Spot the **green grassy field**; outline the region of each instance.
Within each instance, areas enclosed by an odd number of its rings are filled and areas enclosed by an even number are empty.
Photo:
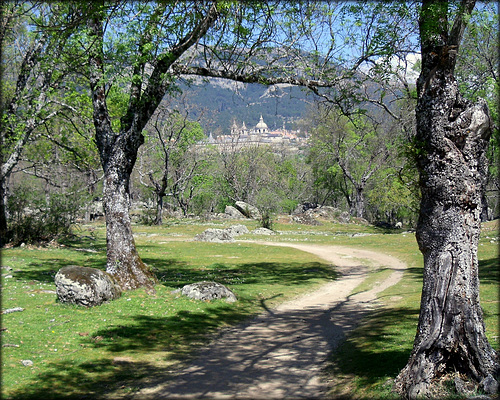
[[[118,300],[90,309],[59,304],[56,300],[54,277],[59,268],[71,264],[105,268],[104,225],[96,224],[79,227],[75,232],[79,236],[58,246],[9,248],[2,251],[2,310],[21,306],[25,311],[2,315],[2,396],[10,399],[123,397],[154,377],[170,375],[191,357],[197,347],[207,344],[213,334],[222,328],[239,322],[263,310],[307,291],[335,278],[335,269],[315,256],[292,249],[248,243],[212,244],[186,241],[209,227],[225,227],[235,222],[204,222],[185,220],[171,220],[161,227],[134,226],[137,246],[144,261],[155,270],[160,282],[153,296],[141,290],[126,293]],[[352,397],[365,398],[393,397],[388,383],[406,363],[415,333],[421,285],[422,264],[413,233],[391,232],[368,226],[325,223],[319,226],[292,225],[285,220],[274,224],[280,235],[268,236],[244,235],[242,239],[303,242],[342,245],[375,250],[396,256],[408,264],[408,269],[401,283],[379,294],[383,306],[361,325],[332,358],[324,374]],[[498,224],[489,223],[484,228],[480,245],[481,296],[489,340],[498,350]],[[223,301],[203,302],[186,299],[171,291],[198,280],[217,280],[234,291],[240,301],[231,304]],[[385,272],[378,271],[364,282],[367,286]],[[251,229],[257,227],[257,222],[244,222]],[[33,365],[23,366],[22,360],[31,360]]]

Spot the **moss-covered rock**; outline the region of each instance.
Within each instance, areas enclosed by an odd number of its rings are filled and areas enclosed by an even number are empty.
[[[68,266],[60,269],[55,277],[56,291],[59,301],[63,303],[74,304],[87,307],[92,307],[117,298],[121,295],[121,291],[118,285],[116,285],[112,277],[106,272],[95,268],[76,266]]]

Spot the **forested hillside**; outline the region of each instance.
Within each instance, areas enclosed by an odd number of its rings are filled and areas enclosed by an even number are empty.
[[[187,94],[187,102],[192,105],[197,112],[193,115],[194,119],[201,114],[200,122],[207,135],[211,132],[215,137],[219,134],[229,134],[231,125],[234,119],[240,124],[244,122],[249,126],[257,124],[261,115],[271,130],[282,128],[284,123],[287,129],[297,129],[297,123],[299,119],[304,118],[309,104],[314,101],[313,96],[300,87],[282,84],[274,85],[270,87],[254,84],[239,83],[217,78],[213,78],[205,82],[198,78],[188,86],[181,86],[183,92]]]

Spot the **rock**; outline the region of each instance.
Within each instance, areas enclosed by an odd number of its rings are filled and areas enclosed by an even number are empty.
[[[252,234],[263,235],[275,235],[275,232],[269,229],[265,228],[257,228],[251,232]]]
[[[327,206],[321,206],[314,209],[306,210],[306,214],[310,215],[314,218],[320,218],[333,220],[337,218],[341,213],[342,212],[338,209],[333,207]]]
[[[454,377],[454,382],[455,388],[458,394],[463,395],[470,395],[474,393],[475,387],[468,382],[467,382],[463,380],[458,376]]]
[[[235,225],[226,229],[233,237],[249,233],[250,232],[248,228],[244,225]]]
[[[499,390],[499,385],[498,383],[491,374],[488,374],[480,383],[480,387],[482,387],[485,393],[488,394],[497,394]]]
[[[293,214],[302,214],[309,210],[314,209],[318,207],[318,205],[319,204],[315,203],[305,202],[307,203],[299,204],[296,208],[292,213]]]
[[[296,214],[292,216],[292,221],[296,223],[309,225],[316,226],[321,225],[321,223],[317,221],[314,217],[314,216],[309,213],[304,213],[302,214]]]
[[[236,209],[240,212],[245,216],[249,218],[255,219],[259,219],[261,218],[261,214],[257,208],[245,202],[241,201],[237,201],[235,204]]]
[[[228,217],[236,219],[244,219],[247,217],[236,208],[232,206],[227,205],[225,208],[225,213]]]
[[[14,307],[16,308],[7,309],[2,312],[2,314],[7,314],[15,312],[20,312],[24,311],[24,308],[18,307]]]
[[[349,223],[351,219],[349,212],[345,211],[343,212],[342,212],[338,218],[338,221],[341,223]]]
[[[96,306],[119,297],[121,294],[121,290],[108,273],[98,269],[78,266],[68,266],[60,269],[55,277],[56,291],[59,301],[63,303],[68,303],[88,307]]]
[[[23,366],[33,366],[34,364],[32,360],[22,360],[21,362]]]
[[[194,299],[198,300],[209,301],[215,299],[219,299],[226,298],[226,302],[233,302],[238,301],[234,293],[226,287],[220,283],[204,281],[186,285],[181,289],[181,294]]]
[[[217,243],[226,242],[234,242],[234,238],[230,231],[223,229],[210,228],[195,236],[194,240],[198,241],[213,242]]]

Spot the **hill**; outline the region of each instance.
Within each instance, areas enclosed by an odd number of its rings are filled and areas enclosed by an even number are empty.
[[[247,84],[216,78],[210,78],[207,82],[200,78],[195,78],[191,84],[183,83],[180,88],[186,95],[187,103],[195,108],[190,117],[195,118],[200,117],[201,124],[206,134],[211,133],[215,136],[230,133],[230,128],[234,120],[239,124],[244,122],[249,128],[258,123],[261,115],[271,130],[282,128],[285,123],[286,129],[296,129],[298,120],[304,117],[309,103],[312,101],[312,95],[305,90],[301,88],[285,84],[274,85],[269,87],[257,84]]]

